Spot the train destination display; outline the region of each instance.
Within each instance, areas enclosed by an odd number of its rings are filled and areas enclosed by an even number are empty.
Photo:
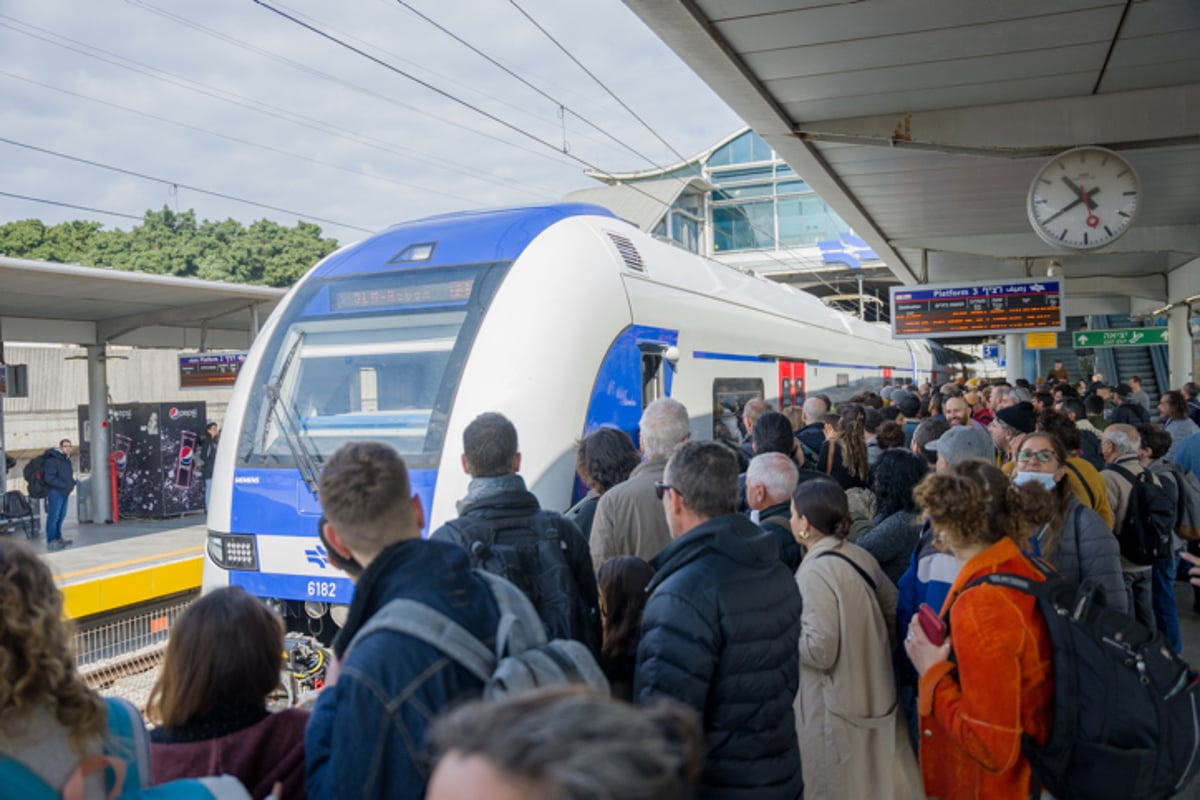
[[[894,338],[935,338],[941,336],[971,336],[1065,330],[1061,280],[994,281],[965,284],[926,285],[915,287],[892,287],[890,291],[892,328]]]

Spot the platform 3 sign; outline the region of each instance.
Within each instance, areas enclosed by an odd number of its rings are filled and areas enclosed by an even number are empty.
[[[1168,345],[1168,328],[1164,327],[1149,328],[1109,329],[1103,330],[1081,331],[1072,334],[1072,342],[1075,348],[1113,347],[1163,345]]]
[[[182,355],[178,357],[179,367],[180,389],[228,388],[232,388],[246,357],[246,352],[233,353]]]
[[[1066,330],[1062,298],[1062,282],[1056,279],[1028,280],[890,287],[892,329],[894,338],[927,338],[993,335]]]

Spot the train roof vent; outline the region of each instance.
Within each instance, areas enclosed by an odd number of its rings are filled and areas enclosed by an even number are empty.
[[[632,241],[628,238],[621,235],[605,231],[614,244],[625,264],[629,269],[641,272],[646,272],[645,265],[640,255]]]

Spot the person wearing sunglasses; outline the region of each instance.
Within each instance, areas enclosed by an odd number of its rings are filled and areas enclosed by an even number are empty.
[[[1095,579],[1103,586],[1106,606],[1128,613],[1128,598],[1121,569],[1119,545],[1110,528],[1099,514],[1079,501],[1066,479],[1068,454],[1058,439],[1045,432],[1037,432],[1027,436],[1017,451],[1012,481],[1017,487],[1034,482],[1049,491],[1054,500],[1051,518],[1033,520],[1037,526],[1028,549],[1055,567],[1075,589],[1087,578]]]

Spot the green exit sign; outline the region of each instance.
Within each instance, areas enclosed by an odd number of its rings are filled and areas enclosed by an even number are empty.
[[[1078,348],[1164,345],[1168,344],[1167,328],[1163,327],[1141,328],[1084,331],[1078,331],[1072,334],[1073,345]]]

